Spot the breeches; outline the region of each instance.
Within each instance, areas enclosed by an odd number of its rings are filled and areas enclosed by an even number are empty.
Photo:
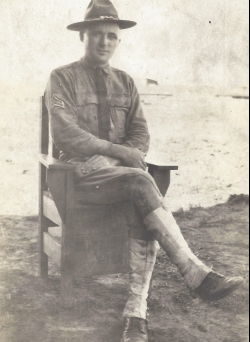
[[[122,212],[126,218],[127,224],[130,229],[130,237],[137,239],[148,241],[154,240],[152,233],[146,231],[146,227],[143,222],[143,219],[153,211],[162,206],[163,202],[163,198],[153,178],[146,172],[139,169],[123,167],[105,167],[85,176],[75,184],[76,192],[76,202],[83,204],[87,204],[108,205],[112,204],[116,205],[118,210]]]

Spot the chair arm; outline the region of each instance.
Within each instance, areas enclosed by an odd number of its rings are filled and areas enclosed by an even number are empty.
[[[170,184],[170,176],[171,170],[178,170],[178,168],[177,164],[173,163],[168,163],[155,160],[146,159],[146,162],[148,166],[148,170],[149,174],[153,177],[163,197],[165,196]]]
[[[178,170],[178,165],[176,163],[170,162],[163,162],[159,160],[159,162],[156,158],[156,160],[151,160],[146,158],[146,162],[149,168],[150,167],[159,170],[163,170],[161,171],[167,170],[171,171],[172,170]]]
[[[173,163],[167,164],[166,165],[154,163],[155,164],[149,163],[147,161],[147,164],[149,168],[152,167],[155,169],[164,171],[165,170],[169,170],[169,171],[173,170],[177,170],[179,169],[177,165],[173,165]]]
[[[77,167],[73,164],[72,164],[69,162],[60,161],[51,157],[52,156],[41,154],[39,154],[38,157],[39,161],[48,169],[55,170],[73,170]]]

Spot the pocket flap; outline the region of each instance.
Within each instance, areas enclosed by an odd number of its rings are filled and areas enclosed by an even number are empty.
[[[76,105],[79,106],[85,106],[89,104],[99,104],[99,100],[98,95],[94,94],[85,94],[83,95],[77,95],[76,98]]]
[[[115,107],[119,107],[128,108],[131,106],[131,100],[129,96],[130,95],[126,95],[122,94],[122,95],[117,94],[113,94],[111,100],[111,106]]]

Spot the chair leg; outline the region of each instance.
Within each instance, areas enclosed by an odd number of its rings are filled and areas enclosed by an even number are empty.
[[[67,271],[62,268],[61,271],[61,282],[60,299],[60,303],[63,308],[71,308],[73,304],[73,278]],[[67,263],[66,261],[65,259],[65,263]]]
[[[64,233],[67,231],[66,226],[63,225],[62,230],[62,246],[61,253],[62,251],[61,260],[61,298],[60,302],[62,307],[67,308],[68,308],[72,307],[73,303],[73,284],[74,272],[73,249],[71,237],[71,236]]]
[[[48,232],[48,226],[47,219],[40,214],[39,221],[38,243],[39,265],[39,274],[41,278],[47,278],[48,276],[48,256],[44,253],[43,248],[43,234],[44,232]]]
[[[48,276],[48,256],[44,253],[43,248],[43,234],[44,232],[48,232],[48,228],[49,226],[47,218],[43,216],[43,191],[46,190],[46,170],[44,166],[40,164],[39,165],[39,212],[38,233],[38,251],[39,261],[38,259],[39,267],[39,273],[40,277],[45,278],[49,277]]]

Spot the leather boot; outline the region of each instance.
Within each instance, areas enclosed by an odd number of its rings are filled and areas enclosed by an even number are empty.
[[[208,267],[205,265],[193,254],[183,236],[170,210],[163,208],[158,208],[147,216],[144,220],[144,224],[147,226],[148,230],[152,232],[157,240],[168,256],[173,264],[175,264],[184,278],[188,287],[193,295],[194,294],[205,300],[209,300],[213,301],[223,298],[239,287],[244,281],[242,278],[234,278],[228,279],[214,272]]]
[[[149,289],[156,258],[157,253],[159,249],[159,245],[157,241],[146,241],[130,238],[129,244],[130,254],[130,265],[131,269],[129,283],[129,297],[126,304],[123,314],[123,318],[128,318],[135,317],[146,320],[147,318],[147,302]]]
[[[148,342],[148,334],[147,321],[143,319],[135,318],[125,318],[124,323],[124,330],[121,342]]]
[[[199,297],[204,300],[211,301],[216,301],[224,298],[229,295],[240,287],[244,283],[244,279],[240,277],[228,278],[224,276],[214,272],[212,272],[208,274],[208,275],[199,287],[194,291],[194,295]]]

